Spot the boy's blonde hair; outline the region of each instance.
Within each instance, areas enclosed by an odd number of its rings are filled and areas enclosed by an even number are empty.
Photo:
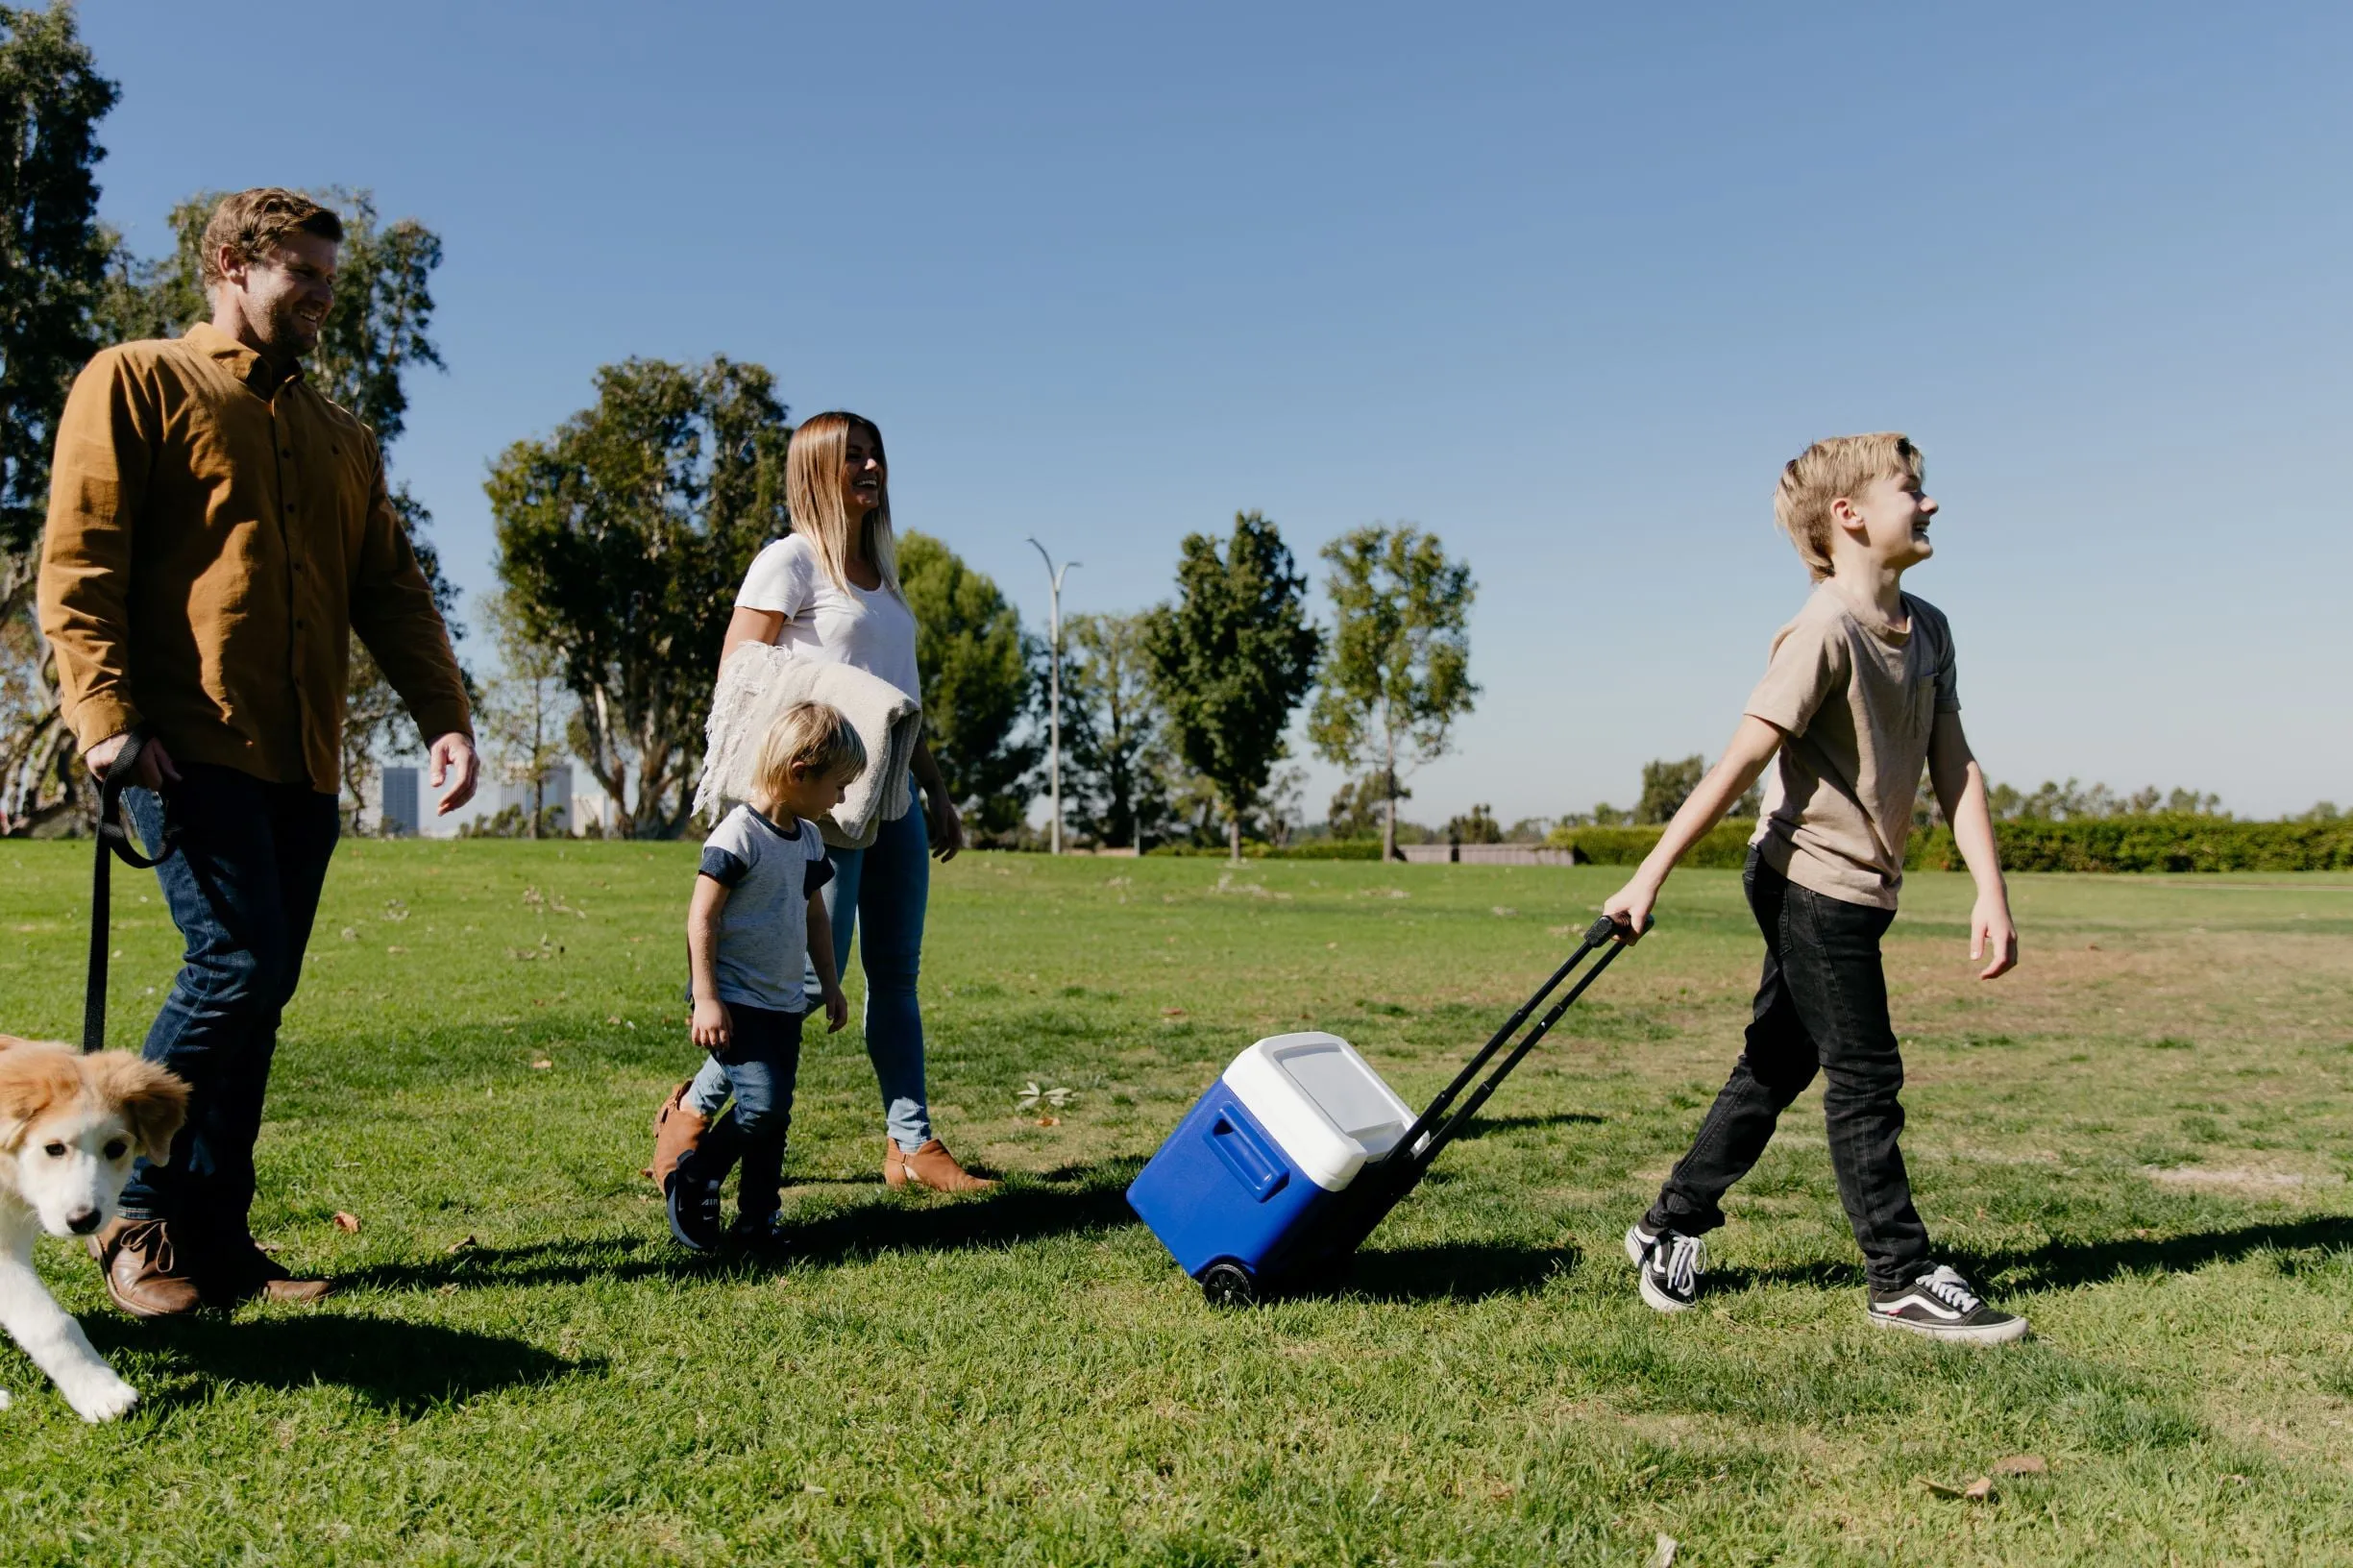
[[[1924,456],[1907,436],[1898,431],[1834,437],[1814,443],[1784,466],[1775,497],[1775,523],[1790,539],[1817,582],[1832,576],[1830,507],[1837,499],[1852,498],[1876,480],[1895,477],[1919,481],[1924,476]]]
[[[751,783],[771,802],[780,799],[794,770],[817,772],[821,777],[842,771],[853,777],[865,771],[868,758],[863,740],[846,716],[829,704],[804,700],[788,706],[769,728],[757,754]]]

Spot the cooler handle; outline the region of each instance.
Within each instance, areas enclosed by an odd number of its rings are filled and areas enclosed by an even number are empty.
[[[1288,1171],[1242,1118],[1238,1109],[1228,1106],[1216,1115],[1204,1135],[1210,1148],[1257,1202],[1265,1202],[1287,1183]]]

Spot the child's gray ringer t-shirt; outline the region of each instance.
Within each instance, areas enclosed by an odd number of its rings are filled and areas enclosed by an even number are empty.
[[[1900,630],[1872,610],[1859,610],[1825,582],[1774,640],[1767,672],[1744,711],[1774,725],[1787,737],[1771,768],[1755,837],[1763,861],[1802,887],[1842,901],[1896,909],[1915,800],[1937,714],[1959,711],[1953,638],[1943,612],[1909,594],[1901,596],[1909,625]]]
[[[834,871],[815,826],[790,816],[782,827],[748,805],[737,805],[705,841],[699,870],[730,891],[720,916],[714,965],[719,1000],[774,1011],[800,1014],[807,1006],[803,986],[808,901],[830,878]]]

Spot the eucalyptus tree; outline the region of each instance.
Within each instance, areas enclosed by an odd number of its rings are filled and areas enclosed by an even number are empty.
[[[1477,591],[1466,563],[1447,559],[1438,537],[1409,525],[1373,525],[1353,530],[1328,543],[1320,553],[1331,569],[1325,587],[1336,612],[1333,648],[1310,719],[1309,735],[1323,757],[1353,772],[1369,768],[1381,809],[1384,859],[1396,857],[1396,802],[1404,794],[1400,776],[1446,752],[1454,722],[1471,711],[1480,689],[1468,678],[1467,614]]]

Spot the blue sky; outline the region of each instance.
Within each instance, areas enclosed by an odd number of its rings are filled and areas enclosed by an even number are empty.
[[[1473,668],[1485,692],[1453,756],[1422,771],[1409,813],[1433,821],[1483,800],[1507,819],[1630,799],[1643,760],[1718,748],[1805,577],[1769,520],[1777,466],[1818,435],[1897,427],[1927,450],[1941,553],[1910,581],[1954,619],[1970,733],[1995,778],[2197,786],[2264,816],[2353,796],[2353,551],[2340,470],[2353,402],[2353,209],[2344,199],[2353,11],[2343,7],[1755,7],[457,5],[247,4],[215,17],[150,0],[85,0],[83,28],[125,99],[105,126],[104,214],[152,253],[170,204],[202,187],[348,184],[444,235],[437,329],[449,374],[425,378],[393,463],[433,511],[445,560],[467,590],[493,587],[485,463],[585,404],[601,362],[724,353],[770,365],[796,411],[852,406],[885,428],[899,522],[945,538],[1043,625],[1044,575],[1025,536],[1076,558],[1065,608],[1132,610],[1166,596],[1179,537],[1262,508],[1303,558],[1351,526],[1402,519],[1437,531],[1476,571]]]

